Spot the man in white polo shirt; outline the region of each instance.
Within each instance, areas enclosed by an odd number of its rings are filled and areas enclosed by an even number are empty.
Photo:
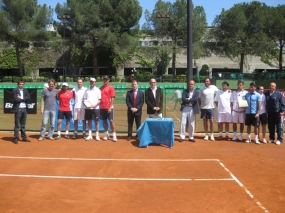
[[[101,92],[99,88],[97,87],[96,86],[96,79],[94,78],[90,78],[90,87],[86,89],[83,100],[86,108],[85,111],[85,120],[88,120],[88,136],[86,139],[86,141],[91,140],[93,139],[92,134],[92,120],[94,120],[96,129],[96,135],[95,139],[98,141],[100,141],[99,132],[99,124],[100,112]]]
[[[238,88],[236,91],[234,91],[231,97],[232,118],[233,126],[233,134],[234,134],[232,139],[233,141],[240,140],[238,141],[243,141],[243,136],[245,117],[245,111],[247,107],[247,103],[245,97],[245,96],[247,92],[248,91],[244,90],[244,83],[241,79],[237,82]],[[237,126],[238,122],[240,126],[240,134],[238,139],[237,137]]]
[[[77,82],[78,87],[74,88],[73,88],[72,92],[73,91],[75,99],[74,111],[73,115],[74,125],[74,134],[72,138],[74,139],[78,138],[78,132],[77,134],[78,128],[78,120],[81,120],[83,125],[83,137],[86,138],[86,129],[85,112],[85,108],[83,102],[83,97],[86,89],[83,85],[83,79],[78,79]]]
[[[208,140],[209,139],[208,132],[208,120],[210,125],[210,130],[211,134],[210,136],[210,140],[214,141],[215,140],[213,132],[214,130],[213,124],[214,122],[214,107],[215,109],[214,102],[214,97],[217,91],[219,91],[219,90],[215,85],[211,85],[211,79],[207,77],[207,78],[204,79],[205,85],[206,86],[201,87],[199,91],[199,103],[201,110],[201,118],[203,119],[203,123],[205,134],[204,140]]]
[[[217,117],[217,121],[219,125],[219,138],[217,139],[222,140],[223,138],[223,125],[225,125],[225,129],[226,133],[225,138],[227,140],[229,140],[229,135],[228,137],[229,129],[229,124],[231,121],[231,103],[230,105],[231,94],[232,94],[230,90],[229,89],[229,83],[225,81],[225,82],[222,83],[222,90],[218,91],[216,95],[215,100],[216,105],[218,108]]]

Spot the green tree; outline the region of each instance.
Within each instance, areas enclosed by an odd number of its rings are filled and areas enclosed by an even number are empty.
[[[285,42],[285,5],[279,5],[276,7],[268,7],[266,15],[266,19],[265,32],[275,45],[271,52],[267,56],[263,56],[262,59],[268,59],[267,63],[272,64],[276,64],[273,62],[277,61],[277,67],[281,70],[282,70],[283,58]]]
[[[176,56],[178,49],[178,43],[186,44],[187,36],[187,0],[177,0],[172,4],[169,2],[165,2],[161,0],[158,0],[151,14],[147,9],[145,13],[147,23],[143,24],[143,30],[145,30],[149,35],[154,36],[160,39],[162,45],[169,45],[168,38],[172,39],[171,40],[172,50],[172,72],[175,73]],[[192,16],[193,24],[193,43],[197,43],[205,33],[207,25],[206,19],[206,15],[203,7],[199,6],[195,7],[193,5],[193,18]],[[169,15],[169,18],[157,18],[157,15]]]
[[[267,20],[265,15],[267,6],[263,3],[252,1],[254,2],[236,4],[228,10],[223,9],[221,14],[216,17],[213,23],[213,27],[209,34],[210,35],[209,39],[216,41],[216,45],[211,46],[212,51],[218,55],[228,57],[239,62],[241,72],[243,72],[243,66],[245,63],[245,57],[248,55],[254,55],[259,56],[272,48],[272,43],[267,36],[264,31],[265,24]]]
[[[138,22],[141,16],[142,10],[139,4],[138,0],[107,0],[103,1],[99,0],[69,0],[66,4],[60,5],[58,3],[55,10],[57,15],[70,14],[70,19],[61,21],[65,23],[60,26],[62,26],[71,29],[70,32],[73,42],[89,50],[92,54],[93,72],[96,77],[99,74],[98,69],[98,54],[99,48],[105,50],[103,51],[108,52],[113,61],[112,65],[118,66],[132,54],[134,50],[134,47],[128,48],[134,45],[133,38],[138,31]]]
[[[47,24],[51,23],[52,18],[52,9],[44,5],[38,5],[36,0],[2,0],[0,14],[0,28],[1,26],[0,37],[5,40],[14,45],[16,52],[17,60],[20,76],[23,76],[23,68],[21,58],[21,44],[27,42],[37,40],[43,40],[47,39],[49,34],[46,32],[45,28]]]

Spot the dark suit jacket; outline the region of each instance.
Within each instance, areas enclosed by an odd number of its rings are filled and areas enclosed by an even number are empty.
[[[130,113],[133,114],[133,113],[132,113],[131,108],[135,108],[134,107],[138,109],[139,110],[135,113],[134,113],[136,115],[141,115],[142,113],[142,109],[144,102],[144,95],[142,91],[138,90],[137,91],[136,102],[136,106],[134,106],[134,94],[133,89],[129,91],[128,91],[126,95],[126,104],[128,108],[128,113]]]
[[[198,90],[194,90],[193,93],[192,97],[189,101],[187,98],[189,98],[189,89],[185,89],[183,92],[182,97],[182,108],[189,104],[191,102],[193,109],[193,110],[195,114],[199,114],[199,107],[198,102],[199,96],[199,92]]]
[[[18,87],[14,89],[13,90],[13,100],[14,98],[13,106],[11,111],[15,113],[18,111],[19,107],[21,102],[25,102],[26,106],[27,111],[28,109],[28,103],[30,100],[30,95],[27,89],[23,88],[23,99],[17,97],[17,95],[21,95],[20,90]]]
[[[145,101],[147,105],[147,114],[155,114],[156,112],[157,111],[153,110],[154,107],[158,107],[161,109],[156,113],[162,113],[163,105],[163,95],[162,91],[158,86],[156,92],[156,97],[155,99],[152,91],[151,88],[146,89],[145,94]]]

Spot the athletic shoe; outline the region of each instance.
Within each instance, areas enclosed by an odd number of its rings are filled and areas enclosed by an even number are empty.
[[[91,136],[89,136],[84,139],[87,141],[92,140],[94,138]]]
[[[276,142],[276,145],[281,145],[281,143],[278,139]]]
[[[55,140],[55,138],[53,138],[52,136],[47,138],[50,140]]]
[[[211,135],[210,139],[211,141],[215,141],[215,139],[213,135]]]
[[[248,137],[246,141],[244,142],[248,143],[252,142],[251,141],[250,137],[249,139]]]
[[[258,144],[260,144],[259,139],[255,139],[255,143]]]
[[[262,141],[263,143],[267,143],[266,139],[264,137]]]
[[[113,136],[113,142],[117,142],[117,137],[115,136]]]
[[[41,141],[45,139],[43,137],[39,137],[38,141]]]
[[[86,138],[87,136],[85,132],[82,134],[83,138]]]
[[[241,137],[240,136],[238,140],[241,142],[243,141],[243,138]]]
[[[274,140],[269,140],[268,143],[274,143]]]
[[[55,138],[55,140],[57,140],[61,138],[61,135],[57,135]]]
[[[72,140],[73,139],[79,138],[78,137],[77,133],[73,133],[75,134],[72,136]]]
[[[232,141],[236,141],[238,139],[234,136],[232,139]]]
[[[223,138],[224,137],[220,136],[219,135],[218,140],[223,140]]]
[[[96,141],[100,141],[100,137],[98,136],[95,137]]]
[[[110,139],[109,135],[104,135],[106,136],[102,139],[105,140],[109,140]]]
[[[66,134],[64,137],[67,139],[71,138],[70,137],[70,136]]]
[[[230,139],[227,135],[225,138],[225,140],[230,141]]]
[[[204,140],[208,140],[209,138],[207,134],[204,138]]]

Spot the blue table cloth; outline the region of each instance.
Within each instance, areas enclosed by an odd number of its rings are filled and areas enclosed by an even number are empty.
[[[140,141],[139,146],[142,147],[146,147],[150,144],[152,143],[159,144],[164,144],[172,148],[174,143],[174,130],[175,126],[172,118],[161,118],[157,119],[151,118],[147,118],[137,131],[137,135],[138,135]]]

